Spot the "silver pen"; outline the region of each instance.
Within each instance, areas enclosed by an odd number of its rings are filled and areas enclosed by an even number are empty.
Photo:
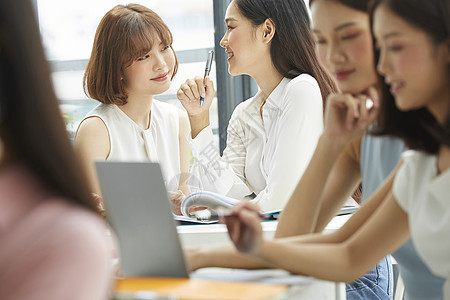
[[[225,217],[237,217],[233,215],[228,211],[218,210],[219,211],[214,211],[207,209],[198,213],[197,212],[196,217],[198,221],[217,221]],[[272,216],[264,214],[259,214],[259,216],[262,220],[266,220],[271,219]]]
[[[204,76],[203,81],[204,83],[205,81],[206,76],[209,76],[211,69],[212,62],[214,57],[214,51],[212,50],[211,49],[208,53],[208,57],[206,63]],[[200,97],[200,105],[201,107],[204,101],[204,98],[202,97]]]

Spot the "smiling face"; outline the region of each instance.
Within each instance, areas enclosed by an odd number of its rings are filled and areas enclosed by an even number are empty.
[[[242,15],[234,2],[231,2],[227,9],[225,19],[225,23],[227,27],[227,31],[220,42],[221,47],[223,47],[228,55],[229,72],[232,76],[246,74],[252,76],[258,73],[258,68],[261,64],[261,62],[270,59],[269,47],[257,38],[263,34],[259,34],[259,28],[255,27],[251,22]]]
[[[313,31],[316,39],[317,51],[321,64],[332,74],[336,81],[340,90],[347,93],[356,94],[366,90],[376,83],[376,74],[374,64],[372,39],[370,30],[369,15],[363,12],[349,7],[332,0],[317,0],[312,3],[311,9],[313,22]]]
[[[138,96],[151,96],[160,94],[166,91],[170,87],[171,81],[175,66],[175,56],[173,50],[169,45],[165,45],[159,40],[155,40],[155,44],[151,50],[143,56],[133,61],[132,64],[124,69],[124,79],[127,93],[129,97]]]
[[[397,107],[404,111],[426,107],[439,119],[443,119],[448,109],[450,93],[449,88],[449,75],[450,52],[446,43],[436,45],[425,32],[409,24],[397,15],[385,4],[380,4],[374,14],[374,32],[381,55],[377,68],[380,74],[384,76],[386,84],[390,85],[390,90],[395,99]]]

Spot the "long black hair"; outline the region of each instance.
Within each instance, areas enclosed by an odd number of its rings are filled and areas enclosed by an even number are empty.
[[[272,62],[279,73],[288,78],[293,78],[302,73],[307,73],[316,79],[320,88],[323,100],[324,101],[329,94],[337,91],[334,83],[331,78],[319,63],[315,50],[315,42],[311,30],[308,12],[303,0],[234,0],[241,14],[252,22],[256,26],[262,24],[265,20],[270,19],[274,22],[276,29],[275,34],[272,41],[270,50]]]
[[[381,88],[382,98],[377,126],[372,133],[379,135],[394,135],[403,139],[409,148],[420,150],[433,154],[437,153],[441,145],[445,145],[450,146],[450,111],[444,124],[439,124],[433,115],[426,108],[422,108],[408,111],[400,111],[395,104],[395,99],[389,91],[389,86],[386,85],[380,75],[379,80],[379,84]],[[447,0],[410,0],[406,1],[400,0],[375,0],[371,5],[370,11],[372,27],[374,11],[381,3],[385,3],[395,14],[414,26],[426,32],[433,43],[438,44],[449,41],[450,37],[450,2]],[[379,54],[377,49],[374,49],[376,58],[378,63]]]
[[[55,195],[77,204],[95,210],[90,197],[84,175],[79,169],[73,149],[66,132],[51,81],[49,66],[45,58],[35,13],[30,1],[2,0],[0,12],[0,135],[4,142],[5,148],[5,164],[22,164],[46,187]]]
[[[368,9],[371,1],[369,0],[334,0],[334,1],[342,4],[353,9],[361,11],[365,13],[368,13]],[[314,1],[315,0],[310,0],[309,2],[310,8]]]

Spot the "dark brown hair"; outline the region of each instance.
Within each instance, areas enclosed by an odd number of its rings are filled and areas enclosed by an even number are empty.
[[[377,125],[373,133],[379,135],[394,135],[403,139],[409,148],[423,151],[434,154],[438,152],[440,146],[444,144],[450,147],[450,111],[444,125],[438,123],[435,118],[428,109],[423,108],[407,111],[400,111],[395,104],[395,99],[389,91],[389,87],[380,76],[379,83],[381,87],[382,97]],[[406,1],[400,0],[377,0],[372,2],[370,11],[372,27],[373,25],[373,15],[376,8],[382,3],[387,4],[390,9],[397,15],[413,26],[422,30],[427,33],[431,41],[436,44],[449,43],[450,39],[450,4],[448,0],[410,0]],[[380,54],[378,50],[374,49],[377,61]]]
[[[370,0],[327,0],[329,1],[333,1],[337,2],[346,6],[363,12],[368,13],[369,3],[370,5]],[[310,8],[314,1],[315,0],[310,0],[309,2]]]
[[[78,163],[64,125],[50,78],[49,66],[45,58],[35,14],[30,1],[2,0],[0,15],[0,133],[5,145],[5,163],[24,165],[45,186],[56,195],[62,197],[66,200],[94,210],[84,175],[78,167]]]
[[[127,103],[127,95],[125,87],[125,83],[122,79],[124,75],[124,69],[132,64],[132,62],[149,52],[152,48],[155,42],[155,32],[163,44],[170,46],[175,56],[175,66],[173,71],[172,78],[175,76],[178,68],[178,61],[172,47],[173,37],[168,27],[159,16],[153,11],[144,6],[136,4],[129,4],[127,5],[118,5],[108,11],[99,24],[96,32],[91,56],[86,68],[83,80],[85,92],[87,96],[106,104],[110,104],[123,105]]]
[[[271,58],[275,67],[284,77],[293,78],[302,73],[309,74],[317,80],[322,94],[323,103],[329,94],[337,91],[335,83],[319,63],[315,50],[315,42],[311,31],[309,15],[303,0],[268,0],[264,1],[256,0],[234,0],[241,14],[252,22],[256,26],[262,24],[266,19],[270,19],[274,22],[276,29],[271,45]]]

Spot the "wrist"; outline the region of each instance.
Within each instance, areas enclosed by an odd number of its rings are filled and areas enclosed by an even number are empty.
[[[270,241],[264,240],[266,239],[261,239],[261,240],[259,243],[259,244],[255,250],[252,254],[253,258],[258,259],[263,259],[264,261],[264,253],[267,253],[267,249],[270,248]]]
[[[319,145],[325,149],[332,154],[339,154],[345,147],[348,143],[349,141],[345,139],[340,139],[333,136],[328,135],[326,131],[320,136],[318,144],[318,148],[320,146]]]
[[[191,137],[194,138],[205,128],[210,125],[209,115],[209,111],[205,111],[207,112],[195,115],[188,115],[191,128]]]

